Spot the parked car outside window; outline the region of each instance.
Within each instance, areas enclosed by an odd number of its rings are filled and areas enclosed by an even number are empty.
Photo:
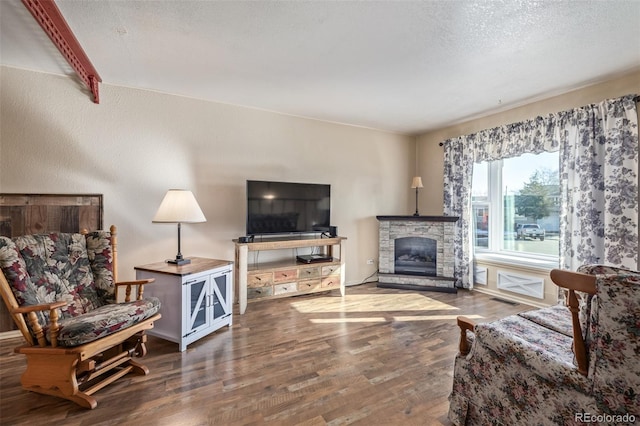
[[[530,238],[534,239],[537,238],[542,241],[544,240],[545,236],[545,230],[537,224],[518,224],[516,232],[516,239],[521,239]]]

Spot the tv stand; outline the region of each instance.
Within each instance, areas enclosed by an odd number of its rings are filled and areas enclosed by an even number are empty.
[[[245,313],[248,300],[255,300],[276,298],[327,291],[339,288],[343,297],[345,293],[345,270],[346,238],[342,237],[323,238],[278,239],[244,243],[234,240],[235,246],[235,283],[240,315]],[[323,259],[310,263],[298,261],[295,257],[275,262],[259,263],[249,266],[248,257],[249,251],[276,250],[303,248],[310,247],[323,247]]]

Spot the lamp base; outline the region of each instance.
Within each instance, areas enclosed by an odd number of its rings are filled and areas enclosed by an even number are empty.
[[[184,259],[172,259],[166,260],[166,263],[178,265],[179,266],[192,263],[191,262],[191,260],[186,258],[182,258]]]

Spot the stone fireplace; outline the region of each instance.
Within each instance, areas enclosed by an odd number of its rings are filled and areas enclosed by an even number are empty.
[[[456,292],[456,281],[454,277],[453,233],[457,217],[439,216],[377,216],[379,223],[379,262],[378,287]]]

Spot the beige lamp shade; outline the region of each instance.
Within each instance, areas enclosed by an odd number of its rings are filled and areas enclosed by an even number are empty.
[[[152,221],[155,223],[193,223],[206,222],[206,219],[201,209],[192,192],[188,190],[178,189],[169,189],[159,207]]]
[[[413,178],[411,186],[412,189],[419,188],[423,188],[423,184],[420,176],[413,177]]]

